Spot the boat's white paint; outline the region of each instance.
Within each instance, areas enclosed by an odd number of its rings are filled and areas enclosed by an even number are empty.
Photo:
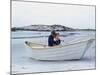
[[[82,57],[87,49],[88,49],[90,45],[94,39],[91,39],[89,38],[87,39],[81,40],[83,39],[78,40],[74,40],[74,41],[67,44],[63,46],[62,45],[53,47],[49,47],[44,45],[32,43],[33,42],[27,42],[27,44],[26,45],[33,50],[30,50],[30,54],[31,52],[30,56],[31,55],[33,59],[40,60],[67,60],[78,59],[82,58]]]

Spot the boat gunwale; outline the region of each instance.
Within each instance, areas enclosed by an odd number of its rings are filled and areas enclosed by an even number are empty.
[[[89,39],[87,40],[78,42],[72,43],[70,43],[66,45],[61,45],[50,47],[51,46],[45,47],[48,45],[44,45],[43,44],[44,48],[33,48],[29,46],[29,45],[25,43],[25,45],[26,45],[33,50],[33,49],[36,50],[44,50],[48,49],[61,48],[67,46],[68,46],[80,43],[86,42],[92,40],[96,40],[94,39]],[[31,44],[35,44],[37,43],[33,43]],[[38,45],[40,45],[39,43]],[[42,44],[41,43],[41,45],[42,45]]]

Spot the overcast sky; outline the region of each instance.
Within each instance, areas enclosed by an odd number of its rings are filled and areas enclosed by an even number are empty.
[[[95,27],[95,7],[91,6],[87,6],[71,5],[55,4],[40,3],[28,2],[23,2],[13,1],[12,4],[12,27],[17,27],[26,26],[34,24],[46,24],[44,25],[60,24],[68,27],[77,28],[82,28],[82,29],[86,28],[90,28],[94,29]]]

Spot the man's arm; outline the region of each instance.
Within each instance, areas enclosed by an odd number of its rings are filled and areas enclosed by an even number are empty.
[[[61,42],[60,38],[59,40],[55,41],[54,43],[55,45],[59,45]]]

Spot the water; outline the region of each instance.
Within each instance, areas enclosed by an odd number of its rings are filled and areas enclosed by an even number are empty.
[[[23,73],[38,72],[56,71],[71,70],[87,69],[94,69],[95,67],[95,41],[93,44],[85,54],[83,58],[84,59],[82,59],[78,61],[54,61],[50,62],[46,61],[45,62],[43,61],[39,61],[33,60],[29,57],[29,53],[27,53],[27,49],[24,43],[26,41],[33,41],[33,42],[47,45],[48,37],[50,34],[50,32],[46,32],[34,31],[20,31],[16,32],[12,32],[12,73]],[[60,43],[63,45],[76,38],[79,37],[87,36],[92,35],[95,37],[95,31],[80,31],[68,32],[64,31],[66,32],[59,32],[61,36],[60,35],[61,40],[65,40]]]

